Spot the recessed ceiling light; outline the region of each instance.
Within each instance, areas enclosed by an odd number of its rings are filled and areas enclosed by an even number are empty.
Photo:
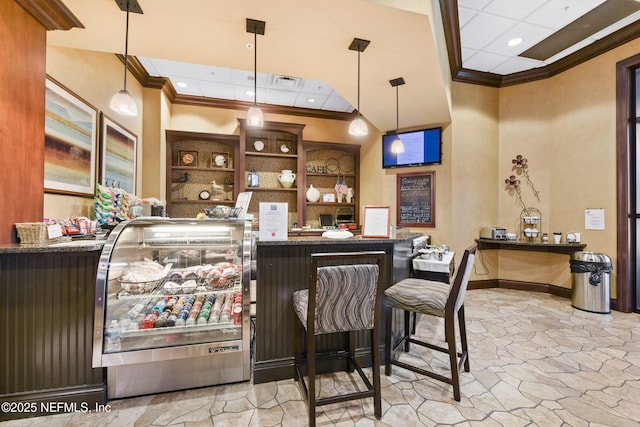
[[[187,83],[180,81],[178,83],[177,81],[177,86],[181,88],[186,88],[188,86]]]
[[[508,43],[507,43],[509,47],[513,47],[518,45],[523,42],[523,38],[519,37],[515,38],[514,38],[508,41]]]
[[[307,101],[309,103],[315,103],[316,99],[314,98],[308,98]]]
[[[255,94],[253,90],[247,90],[246,93],[248,96],[253,97],[254,95]]]

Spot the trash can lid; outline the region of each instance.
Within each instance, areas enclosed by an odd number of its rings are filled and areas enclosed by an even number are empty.
[[[584,251],[579,251],[572,254],[571,260],[582,261],[596,262],[603,263],[611,263],[611,259],[608,255],[601,253],[590,252]]]

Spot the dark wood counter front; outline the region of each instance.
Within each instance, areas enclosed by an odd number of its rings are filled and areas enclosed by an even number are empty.
[[[0,401],[8,403],[16,411],[0,411],[0,421],[47,414],[46,408],[51,407],[49,413],[88,409],[95,409],[96,404],[106,404],[106,383],[103,368],[93,369],[91,363],[96,276],[101,244],[90,244],[86,246],[0,245],[0,334],[2,367],[0,371]]]
[[[409,271],[409,259],[412,249],[412,240],[420,235],[407,233],[392,239],[382,239],[362,238],[358,236],[343,240],[328,239],[320,237],[309,237],[291,238],[287,241],[257,242],[256,328],[253,382],[259,383],[290,378],[294,376],[294,327],[296,319],[292,304],[292,295],[294,291],[307,288],[308,284],[310,256],[313,253],[382,250],[387,254],[384,288],[396,281],[407,276]],[[318,353],[327,352],[344,348],[345,344],[342,334],[328,334],[318,338]],[[359,332],[357,347],[364,349],[368,346],[368,334]],[[338,368],[328,365],[319,365],[318,370],[332,370]],[[363,364],[370,365],[370,361],[364,359]],[[382,347],[380,353],[382,358],[384,353]],[[381,342],[385,342],[381,334]]]

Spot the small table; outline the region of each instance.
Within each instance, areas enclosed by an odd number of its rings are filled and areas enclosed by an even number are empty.
[[[424,259],[419,256],[413,259],[414,277],[422,279],[444,282],[445,283],[449,283],[455,269],[455,252],[449,252],[443,255],[442,260],[435,258]]]

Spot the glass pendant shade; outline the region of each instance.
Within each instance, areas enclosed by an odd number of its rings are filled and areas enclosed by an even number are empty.
[[[404,145],[402,141],[398,135],[395,140],[392,142],[391,147],[391,151],[396,154],[403,153],[405,150]]]
[[[353,136],[364,136],[368,135],[368,128],[366,122],[360,116],[351,122],[349,129],[349,134]]]
[[[255,127],[262,127],[264,124],[263,111],[255,104],[251,107],[250,107],[247,113],[247,125]]]
[[[138,114],[137,104],[133,98],[127,90],[122,89],[118,93],[114,94],[110,101],[110,108],[116,112],[121,115],[128,116],[137,116]]]

